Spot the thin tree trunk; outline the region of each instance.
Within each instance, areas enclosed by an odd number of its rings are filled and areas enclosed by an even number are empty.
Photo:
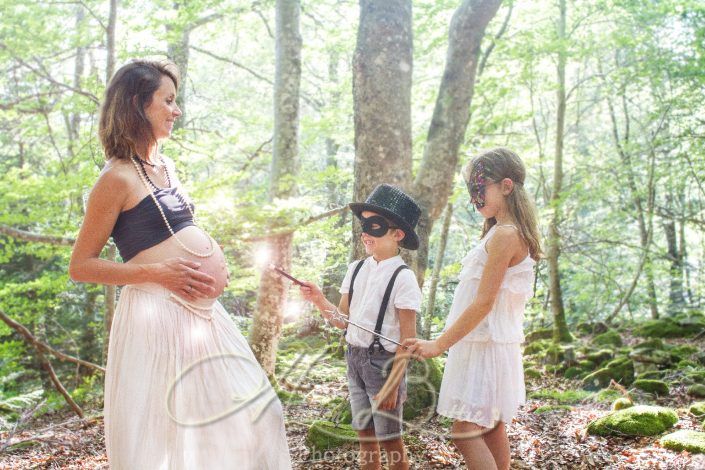
[[[445,214],[438,247],[435,260],[432,274],[428,300],[425,316],[425,323],[423,331],[423,336],[426,340],[430,338],[431,328],[435,304],[436,294],[446,248],[452,216],[453,208],[452,203],[448,203]]]
[[[115,41],[116,31],[117,13],[119,2],[119,0],[110,0],[110,6],[108,22],[106,32],[106,78],[105,83],[108,84],[115,70]]]
[[[669,279],[670,279],[669,288],[669,300],[668,309],[669,315],[675,315],[681,311],[685,303],[683,293],[682,264],[678,247],[677,235],[675,218],[664,219],[663,226],[667,244],[667,256],[670,262]],[[670,213],[674,213],[673,208],[673,201],[670,195],[666,195],[666,203]]]
[[[274,127],[273,150],[269,196],[270,201],[294,196],[296,191],[299,109],[299,103],[301,72],[301,37],[299,31],[300,7],[299,0],[276,0],[276,52],[274,99]],[[254,353],[264,370],[270,377],[274,375],[276,352],[280,335],[288,281],[274,274],[272,270],[265,270],[261,277],[256,310],[250,341]],[[271,261],[289,271],[291,264],[291,245],[293,234],[270,237],[266,242],[272,257]]]
[[[428,133],[422,161],[415,179],[412,194],[422,207],[422,213],[417,230],[420,240],[420,247],[416,255],[415,267],[419,283],[423,284],[428,258],[428,241],[435,221],[441,214],[448,201],[458,164],[458,152],[465,135],[470,116],[470,111],[481,50],[481,44],[487,26],[497,12],[502,0],[465,0],[454,13],[449,30],[449,41],[444,71]]]
[[[360,0],[360,16],[356,47],[353,59],[353,96],[355,137],[354,188],[353,201],[364,201],[374,187],[383,182],[407,189],[411,178],[412,148],[411,125],[411,93],[413,58],[412,49],[412,0]],[[353,223],[353,259],[364,257],[364,249],[360,241],[359,224]]]
[[[551,298],[551,308],[554,320],[554,340],[564,342],[572,341],[572,337],[568,329],[565,314],[559,270],[560,240],[559,226],[561,218],[561,197],[563,174],[564,140],[566,103],[566,87],[565,83],[566,57],[565,45],[561,44],[558,54],[557,75],[557,106],[553,188],[551,198],[551,217],[549,225],[549,234],[547,254],[547,262],[549,269],[549,278]],[[563,43],[566,39],[566,0],[559,0],[559,7],[560,13],[558,25],[558,40]]]

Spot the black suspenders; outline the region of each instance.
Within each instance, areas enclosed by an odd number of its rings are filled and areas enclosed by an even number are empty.
[[[378,314],[376,325],[374,330],[376,334],[381,334],[381,330],[395,281],[400,272],[405,269],[409,269],[408,265],[400,265],[394,272],[386,288]],[[358,262],[352,275],[349,289],[348,308],[350,308],[354,290],[354,281],[362,266],[365,260],[362,260]],[[370,351],[373,351],[375,345],[377,345],[379,351],[385,350],[380,342],[379,336],[375,335],[372,343],[369,347]],[[346,329],[344,334],[348,333]],[[350,310],[347,314],[350,315]]]

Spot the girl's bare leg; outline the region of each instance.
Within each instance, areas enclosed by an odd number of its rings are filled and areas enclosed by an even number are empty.
[[[483,433],[487,432],[487,429],[476,424],[463,421],[454,421],[451,436],[454,443],[463,456],[469,470],[497,470],[497,465],[494,457],[488,446],[483,438]]]
[[[508,470],[510,466],[510,452],[509,441],[507,436],[504,422],[500,421],[498,425],[490,431],[483,435],[483,439],[493,456],[498,470]]]

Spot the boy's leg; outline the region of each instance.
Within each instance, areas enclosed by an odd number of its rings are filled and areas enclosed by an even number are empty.
[[[462,421],[454,421],[452,428],[452,440],[463,456],[469,470],[497,470],[497,465],[493,455],[483,438],[483,434],[487,429],[474,423]]]
[[[510,466],[510,452],[509,441],[507,436],[504,422],[500,421],[498,425],[489,432],[483,435],[483,439],[494,457],[498,470],[508,470]]]
[[[376,438],[374,429],[365,429],[367,430],[358,431],[358,435],[360,446],[360,454],[359,456],[360,466],[362,470],[380,470],[380,450],[378,442]]]
[[[409,470],[409,464],[404,444],[401,437],[395,439],[382,441],[381,444],[386,453],[387,461],[390,470]]]

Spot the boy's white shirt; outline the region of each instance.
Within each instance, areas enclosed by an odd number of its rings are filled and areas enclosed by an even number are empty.
[[[363,265],[356,277],[352,302],[350,306],[349,319],[374,331],[381,305],[388,283],[395,270],[405,262],[401,257],[397,256],[378,262],[371,256],[365,260]],[[400,340],[400,330],[398,309],[420,310],[422,298],[422,294],[417,282],[416,277],[411,269],[404,269],[397,276],[390,298],[382,327],[381,334],[396,341]],[[346,340],[350,345],[358,347],[368,347],[373,341],[374,335],[352,325],[348,325]],[[348,294],[353,272],[359,260],[349,264],[346,275],[340,287],[340,294]],[[397,345],[380,338],[381,345],[389,352],[396,352]]]

